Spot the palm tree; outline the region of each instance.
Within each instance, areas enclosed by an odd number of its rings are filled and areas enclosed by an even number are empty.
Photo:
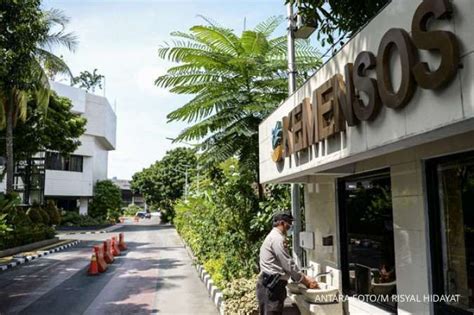
[[[194,94],[193,98],[181,107],[168,115],[169,121],[185,121],[192,124],[178,135],[175,141],[196,141],[204,162],[211,163],[219,162],[234,156],[238,157],[243,166],[258,174],[258,125],[266,117],[287,97],[288,90],[287,61],[287,36],[270,37],[283,21],[283,17],[272,17],[258,25],[252,30],[244,30],[240,37],[231,30],[215,24],[207,19],[208,25],[200,25],[192,27],[189,33],[179,32],[171,33],[177,40],[160,48],[158,52],[160,57],[180,64],[169,69],[166,74],[157,78],[155,84],[160,87],[169,88],[171,92],[182,94]],[[321,63],[317,50],[310,45],[308,41],[298,41],[296,45],[296,59],[299,71],[298,80],[301,84]]]
[[[30,99],[35,99],[37,106],[46,110],[49,100],[50,88],[47,71],[53,71],[57,73],[64,73],[71,76],[71,72],[63,60],[52,53],[51,49],[56,46],[64,46],[73,52],[77,45],[77,40],[74,34],[65,32],[65,28],[70,19],[64,15],[62,11],[53,9],[43,12],[43,21],[48,31],[31,55],[31,84],[26,88],[19,87],[14,84],[10,87],[8,91],[0,91],[3,106],[1,106],[2,113],[2,123],[6,130],[6,142],[7,176],[6,189],[7,193],[13,192],[14,163],[13,146],[13,133],[15,124],[17,119],[25,120],[27,113],[27,104]]]

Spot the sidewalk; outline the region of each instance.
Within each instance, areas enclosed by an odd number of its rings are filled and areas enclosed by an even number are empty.
[[[160,240],[160,261],[159,274],[160,280],[158,285],[154,309],[159,310],[159,314],[218,314],[217,308],[209,298],[206,287],[199,278],[198,274],[192,263],[193,263],[186,250],[182,241],[174,227],[170,227],[163,230],[164,237]]]

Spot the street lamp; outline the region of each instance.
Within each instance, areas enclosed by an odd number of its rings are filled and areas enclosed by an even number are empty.
[[[287,37],[287,47],[288,69],[288,94],[291,96],[296,90],[296,76],[295,43],[295,32],[296,28],[294,19],[293,8],[293,0],[290,0],[287,5],[288,30]],[[299,234],[301,231],[301,216],[300,193],[300,188],[298,183],[293,183],[291,186],[291,212],[294,218],[294,233],[292,246],[297,266],[302,266],[302,250],[299,241]]]

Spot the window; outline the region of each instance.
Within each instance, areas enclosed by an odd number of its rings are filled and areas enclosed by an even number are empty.
[[[70,171],[75,172],[83,172],[83,156],[75,155],[68,155],[64,156],[58,153],[52,152],[47,152],[46,157],[46,168],[50,170]]]
[[[429,190],[429,209],[430,231],[433,278],[433,294],[459,295],[459,300],[443,303],[435,303],[436,313],[470,314],[474,313],[474,180],[474,154],[470,153],[427,162],[427,181]]]
[[[363,295],[368,294],[380,296],[377,300],[379,305],[392,311],[396,311],[396,304],[390,297],[397,293],[396,282],[393,225],[393,214],[391,198],[391,186],[389,169],[387,171],[347,178],[339,181],[339,195],[341,250],[341,263],[344,293],[350,295]]]

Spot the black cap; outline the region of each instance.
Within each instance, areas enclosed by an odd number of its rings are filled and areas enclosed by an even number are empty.
[[[288,223],[292,224],[292,221],[294,221],[294,219],[292,215],[288,212],[280,212],[282,213],[278,213],[273,216],[273,222],[284,221],[288,222]]]

